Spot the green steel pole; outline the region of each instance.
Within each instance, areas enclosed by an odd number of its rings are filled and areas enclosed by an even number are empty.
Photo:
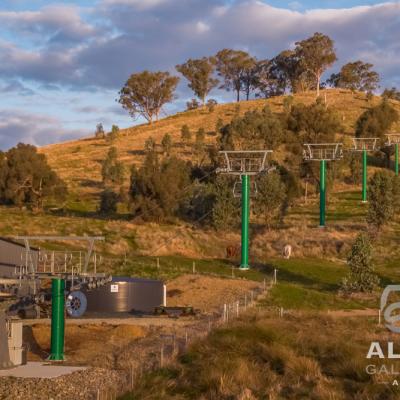
[[[241,262],[240,269],[245,270],[249,269],[249,220],[250,212],[249,214],[250,192],[250,179],[248,175],[244,175],[240,178],[242,178],[242,215],[241,248]]]
[[[320,225],[321,227],[325,227],[325,223],[326,201],[326,160],[321,160],[320,163]]]
[[[364,149],[362,153],[362,160],[363,167],[362,174],[362,202],[367,202],[367,151]]]
[[[50,360],[60,361],[64,360],[64,345],[65,323],[64,305],[65,301],[64,295],[65,285],[65,281],[62,279],[52,279],[52,309],[51,332],[51,353],[49,357]]]
[[[398,176],[399,172],[399,148],[398,143],[395,143],[395,175]]]

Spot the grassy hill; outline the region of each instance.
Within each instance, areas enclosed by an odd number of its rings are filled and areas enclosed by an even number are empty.
[[[46,146],[40,149],[47,157],[51,165],[68,185],[70,195],[62,210],[50,210],[40,213],[9,207],[0,207],[0,236],[15,236],[19,234],[105,235],[106,241],[100,248],[105,257],[165,256],[176,254],[191,259],[224,258],[226,246],[240,242],[240,230],[222,233],[199,226],[193,227],[182,222],[171,224],[139,223],[131,218],[127,210],[121,209],[118,215],[111,218],[100,217],[96,212],[99,201],[99,193],[103,189],[100,172],[101,164],[110,146],[105,139],[84,138],[79,140]],[[359,188],[340,184],[330,191],[327,217],[328,227],[323,232],[316,228],[318,215],[318,198],[312,195],[306,204],[300,199],[290,211],[284,228],[269,230],[253,226],[251,238],[253,262],[267,260],[273,256],[280,256],[283,246],[291,242],[296,257],[322,257],[334,259],[343,259],[354,236],[365,227],[366,207],[359,204]],[[140,165],[144,156],[143,148],[146,139],[152,136],[159,145],[164,133],[170,133],[174,143],[173,152],[180,157],[187,158],[194,157],[189,146],[185,147],[180,138],[181,127],[186,123],[193,133],[201,127],[207,131],[206,142],[211,144],[216,141],[215,126],[218,119],[228,122],[238,113],[243,114],[250,109],[262,109],[267,103],[275,113],[283,113],[283,97],[276,97],[268,100],[264,99],[217,105],[212,113],[205,109],[183,112],[163,119],[151,125],[140,125],[123,130],[113,145],[117,147],[120,158],[127,167],[134,163]],[[341,90],[326,90],[321,92],[328,105],[336,110],[343,120],[344,132],[337,138],[350,143],[356,120],[363,111],[380,102],[380,97],[375,97],[369,102],[364,94]],[[395,221],[376,245],[382,255],[389,259],[397,250],[397,237],[400,227]],[[308,104],[315,101],[315,92],[296,95],[294,101]],[[400,102],[391,103],[400,111]]]
[[[267,104],[271,107],[272,111],[278,113],[283,113],[283,96],[266,99],[262,99],[217,105],[213,113],[205,109],[182,112],[165,118],[150,125],[140,125],[122,130],[119,138],[113,145],[117,147],[120,159],[128,166],[132,164],[140,164],[144,156],[144,142],[151,136],[159,146],[163,136],[167,133],[171,135],[174,143],[173,151],[181,157],[186,158],[194,157],[189,148],[184,146],[181,140],[181,127],[186,124],[194,134],[201,127],[207,132],[206,143],[215,143],[215,124],[220,117],[226,124],[238,113],[242,115],[248,110],[261,109]],[[50,164],[67,183],[72,193],[79,193],[80,201],[92,199],[98,192],[101,187],[101,162],[105,157],[110,145],[103,139],[86,138],[43,147],[41,151],[46,155]],[[354,135],[355,122],[363,111],[380,102],[380,97],[374,97],[369,103],[364,93],[354,94],[347,90],[334,89],[321,91],[321,96],[326,99],[327,105],[337,111],[342,120],[345,137]],[[294,103],[300,103],[309,104],[315,101],[315,92],[294,95]],[[392,104],[400,111],[400,103],[393,100]],[[400,130],[400,125],[394,128]]]

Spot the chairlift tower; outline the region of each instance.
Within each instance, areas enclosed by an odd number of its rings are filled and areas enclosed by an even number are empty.
[[[341,143],[320,143],[318,144],[315,143],[311,144],[304,144],[303,157],[305,161],[320,161],[320,218],[319,227],[325,227],[326,207],[326,162],[338,160],[343,158],[343,151]]]
[[[234,197],[241,197],[241,210],[242,214],[241,235],[241,259],[240,270],[249,270],[249,223],[250,215],[251,177],[270,170],[266,165],[267,157],[272,150],[241,150],[237,151],[221,151],[219,152],[224,158],[225,167],[218,170],[218,172],[240,177],[240,181],[236,182],[233,191]],[[257,189],[254,181],[253,194]]]
[[[367,177],[368,179],[367,170],[367,153],[375,151],[377,146],[378,138],[370,137],[362,137],[358,138],[353,138],[353,147],[350,151],[357,152],[362,152],[362,202],[365,203],[367,202]]]
[[[398,176],[399,174],[399,149],[400,137],[400,133],[394,133],[392,134],[387,134],[387,140],[386,145],[389,146],[395,145],[395,175]]]

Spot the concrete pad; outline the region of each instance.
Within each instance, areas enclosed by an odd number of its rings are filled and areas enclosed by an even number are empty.
[[[17,366],[17,367],[5,370],[0,370],[0,377],[7,377],[30,378],[56,378],[65,375],[70,374],[77,371],[81,371],[87,369],[86,367],[77,367],[58,365],[51,364],[40,362],[29,362],[25,365]]]

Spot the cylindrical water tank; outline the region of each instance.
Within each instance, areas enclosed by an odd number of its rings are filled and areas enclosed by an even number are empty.
[[[99,288],[85,292],[87,299],[87,312],[119,313],[124,312],[153,312],[155,307],[165,304],[165,286],[163,282],[159,280],[146,279],[142,278],[118,277],[113,277],[112,281]]]

